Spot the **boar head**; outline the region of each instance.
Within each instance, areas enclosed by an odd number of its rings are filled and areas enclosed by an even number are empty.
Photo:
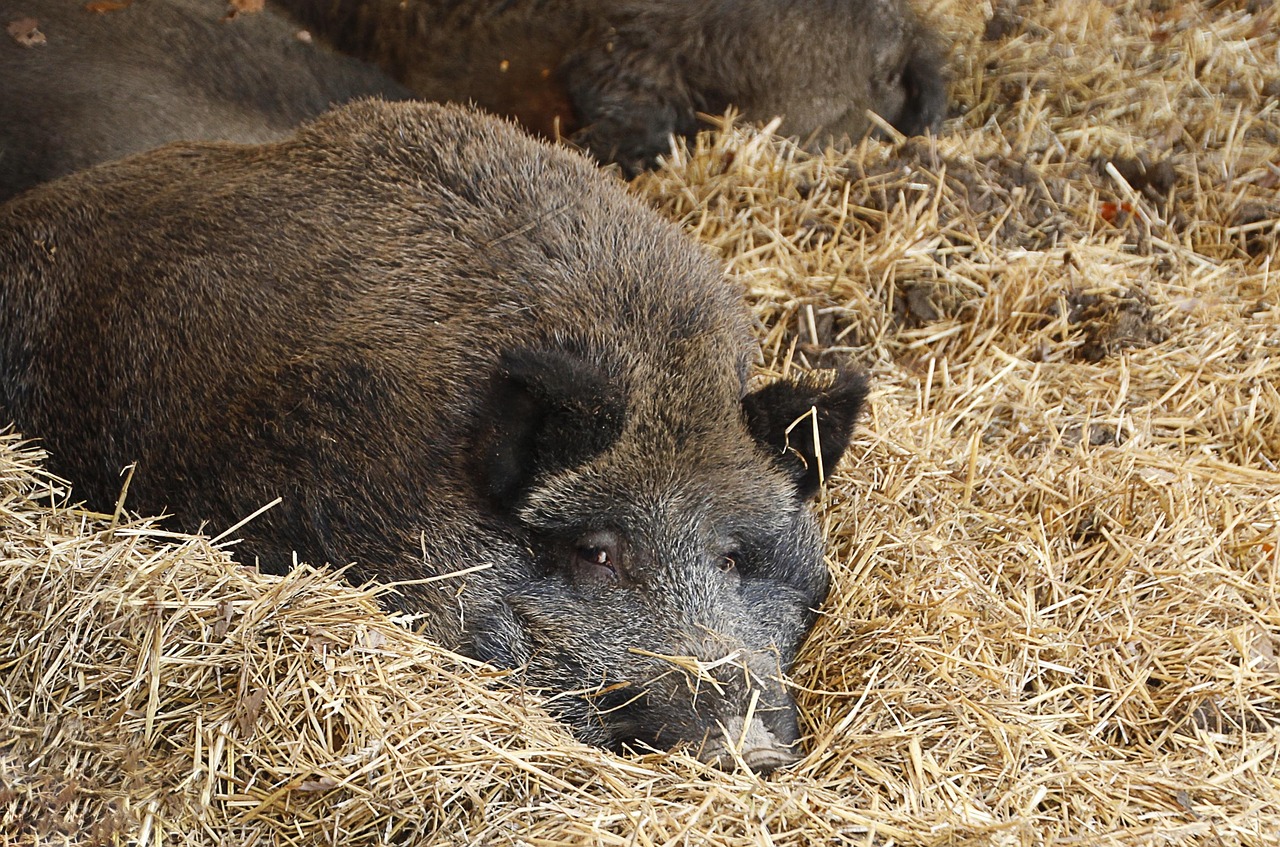
[[[799,758],[797,712],[783,678],[814,622],[829,585],[819,529],[807,503],[842,455],[867,389],[862,377],[851,373],[776,382],[750,394],[682,390],[676,374],[662,396],[621,386],[622,379],[570,353],[522,350],[506,356],[494,386],[476,450],[479,473],[497,512],[523,538],[532,562],[527,576],[470,626],[472,654],[501,665],[520,668],[525,684],[551,692],[550,706],[583,740],[607,747],[692,745],[703,760],[729,766],[736,760],[762,773]]]

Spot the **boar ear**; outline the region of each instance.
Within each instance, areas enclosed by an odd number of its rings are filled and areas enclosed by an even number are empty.
[[[746,396],[743,403],[748,428],[755,438],[795,480],[801,498],[807,498],[816,493],[824,475],[829,477],[847,447],[856,419],[867,395],[867,383],[862,375],[846,370],[837,370],[833,376],[828,372],[809,373],[793,380],[780,380]],[[816,410],[820,455],[814,444],[814,428],[810,410]]]
[[[903,69],[901,83],[905,90],[905,98],[899,115],[892,122],[901,133],[907,136],[920,135],[931,130],[936,132],[946,115],[948,105],[947,82],[939,49],[927,40],[921,40]]]
[[[484,487],[494,502],[503,507],[511,507],[537,477],[583,463],[607,449],[621,434],[626,409],[621,393],[600,369],[581,358],[559,351],[520,349],[506,352],[492,381],[487,406],[482,412],[476,452]]]
[[[655,52],[648,44],[650,34],[624,33],[612,34],[606,45],[593,47],[567,58],[560,68],[573,108],[582,125],[573,137],[574,142],[584,147],[601,163],[617,162],[629,178],[655,166],[658,156],[670,154],[672,137],[692,137],[697,131],[696,111],[677,61],[655,61]],[[716,114],[724,112],[722,107],[704,110]]]

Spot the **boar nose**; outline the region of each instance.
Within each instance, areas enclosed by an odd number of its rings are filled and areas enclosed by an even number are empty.
[[[700,754],[700,760],[731,770],[739,762],[762,776],[802,758],[797,707],[782,678],[776,656],[762,653],[750,655],[746,661],[750,683],[744,686],[732,685],[721,689],[726,696],[720,703],[719,716]]]
[[[732,769],[736,760],[740,761],[757,774],[766,775],[778,768],[791,764],[801,759],[797,734],[788,738],[779,731],[780,727],[768,723],[760,716],[754,715],[744,729],[745,719],[741,716],[725,721],[723,725],[723,737],[705,745],[699,758],[706,763],[725,769]]]

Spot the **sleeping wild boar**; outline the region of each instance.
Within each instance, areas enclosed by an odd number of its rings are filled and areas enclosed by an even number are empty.
[[[688,136],[697,130],[697,113],[722,114],[732,105],[749,121],[766,121],[782,115],[781,132],[820,144],[847,136],[856,139],[870,128],[869,109],[909,136],[936,127],[946,113],[947,99],[939,38],[918,19],[906,0],[435,0],[273,0],[344,51],[375,62],[424,99],[477,104],[496,113],[514,117],[535,133],[570,136],[602,160],[617,161],[633,173],[669,150],[670,136]]]
[[[147,0],[102,13],[91,12],[83,2],[0,0],[0,26],[23,20],[33,21],[45,42],[29,46],[0,34],[0,200],[58,176],[177,140],[223,140],[261,142],[286,137],[303,121],[338,103],[362,96],[406,98],[410,94],[375,68],[322,46],[298,40],[299,26],[273,11],[225,20],[226,6],[216,0]]]
[[[429,635],[452,648],[520,671],[523,683],[555,693],[549,705],[585,740],[607,746],[692,744],[707,761],[731,762],[730,746],[760,772],[795,759],[799,734],[794,704],[782,680],[829,589],[818,529],[807,503],[843,453],[866,391],[862,378],[844,370],[747,387],[753,343],[741,294],[705,253],[578,155],[531,139],[505,122],[461,107],[364,101],[328,113],[282,142],[261,145],[175,144],[39,186],[0,207],[0,412],[48,448],[53,466],[93,508],[109,509],[120,494],[122,467],[137,462],[128,504],[147,513],[170,512],[181,528],[221,530],[279,495],[283,502],[239,530],[238,557],[281,572],[295,559],[353,565],[352,580],[407,581],[389,603],[424,614]]]

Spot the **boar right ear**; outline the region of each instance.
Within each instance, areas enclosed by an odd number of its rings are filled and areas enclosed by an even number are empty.
[[[905,136],[921,135],[930,130],[937,132],[948,108],[947,82],[939,50],[933,44],[921,41],[902,70],[901,84],[905,94],[902,108],[898,116],[891,122]]]
[[[476,450],[483,486],[490,497],[498,506],[509,509],[538,477],[578,465],[601,453],[619,438],[625,418],[625,405],[620,391],[601,370],[584,359],[555,350],[518,349],[505,353],[494,376],[476,440]]]
[[[864,376],[847,370],[837,370],[832,378],[831,371],[808,373],[794,380],[780,380],[748,395],[742,400],[749,430],[766,451],[775,457],[777,464],[795,480],[800,497],[807,498],[815,494],[824,477],[830,475],[847,447],[857,417],[864,403],[868,388]],[[818,445],[814,443],[814,424],[810,414],[816,409]]]

